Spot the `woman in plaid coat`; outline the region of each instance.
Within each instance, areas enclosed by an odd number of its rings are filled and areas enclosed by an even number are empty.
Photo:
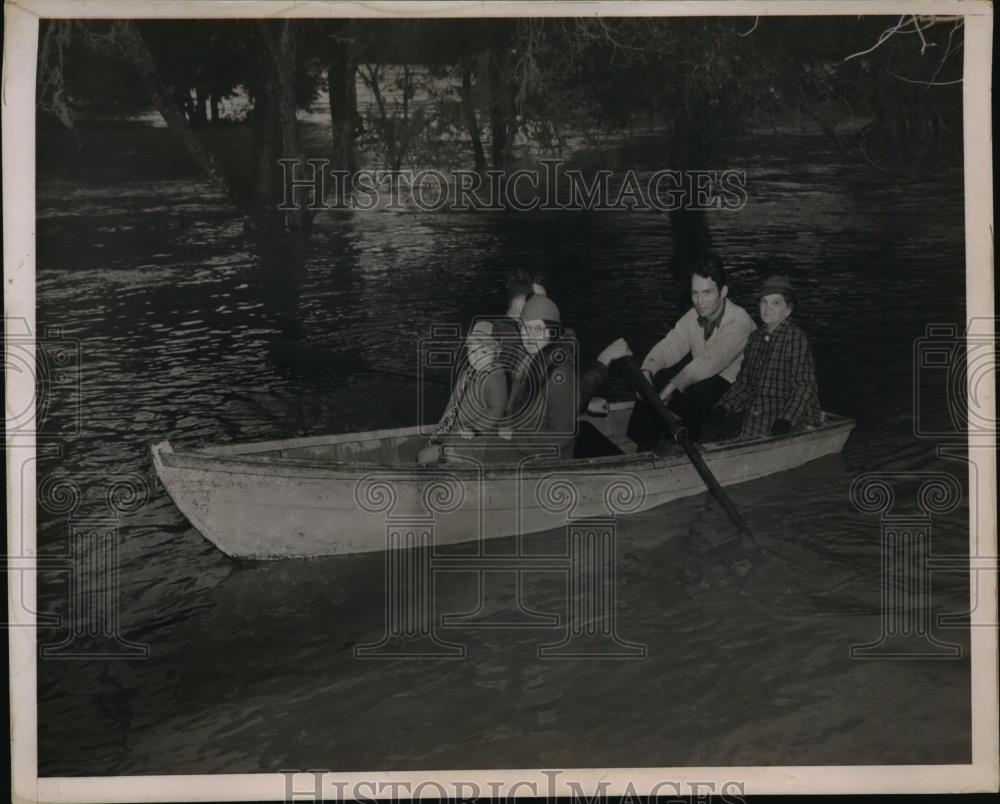
[[[813,359],[806,334],[789,319],[795,303],[792,285],[785,276],[772,276],[766,280],[759,293],[762,325],[751,334],[744,351],[743,363],[737,379],[718,401],[719,414],[734,425],[735,414],[741,414],[737,430],[731,425],[729,434],[742,440],[787,433],[792,430],[820,424],[821,416]]]

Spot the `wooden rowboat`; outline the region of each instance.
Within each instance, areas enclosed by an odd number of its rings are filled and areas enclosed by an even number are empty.
[[[579,460],[536,459],[520,464],[477,466],[463,462],[423,468],[415,464],[415,456],[426,440],[426,429],[416,427],[178,450],[165,440],[151,447],[153,466],[171,498],[194,527],[228,556],[252,559],[307,557],[386,550],[397,545],[394,535],[415,528],[441,545],[563,528],[569,519],[606,518],[638,512],[705,491],[705,486],[684,455],[663,458],[648,452],[638,453],[624,434],[633,403],[613,403],[607,418],[584,417],[625,452],[621,455]],[[822,426],[777,437],[704,445],[703,458],[724,487],[786,470],[841,450],[855,423],[851,419],[827,414]]]

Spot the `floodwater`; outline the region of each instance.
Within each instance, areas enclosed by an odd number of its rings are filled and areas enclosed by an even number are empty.
[[[747,171],[748,206],[708,218],[716,248],[732,263],[732,297],[752,309],[755,258],[782,257],[802,291],[797,318],[813,339],[824,407],[858,419],[843,453],[731,490],[768,554],[741,584],[726,576],[698,582],[684,573],[684,538],[705,496],[618,520],[616,631],[623,642],[646,646],[645,659],[538,659],[538,648],[561,640],[561,628],[440,628],[441,639],[466,647],[465,659],[357,660],[353,646],[379,641],[384,631],[384,554],[265,563],[229,560],[191,527],[153,479],[147,446],[167,437],[178,446],[401,426],[441,410],[442,394],[375,374],[311,374],[269,361],[266,340],[278,330],[272,285],[240,238],[240,222],[165,143],[166,132],[136,128],[92,134],[89,151],[44,137],[39,151],[37,300],[39,328],[54,327],[73,354],[79,382],[53,383],[41,442],[60,445],[60,456],[40,459],[39,547],[44,555],[67,552],[72,518],[107,517],[107,487],[133,476],[135,510],[118,522],[117,626],[124,640],[149,648],[142,659],[42,658],[39,662],[39,773],[49,775],[254,772],[293,768],[331,769],[962,763],[970,761],[970,694],[967,629],[968,581],[961,573],[937,572],[921,618],[955,615],[916,647],[940,654],[939,642],[959,646],[959,658],[851,658],[851,646],[878,642],[882,629],[880,519],[852,505],[850,483],[864,471],[892,474],[901,512],[916,511],[915,473],[944,473],[967,488],[967,463],[935,452],[946,439],[916,437],[914,425],[944,427],[949,407],[940,371],[914,376],[914,345],[930,323],[964,326],[962,176],[946,171],[899,179],[837,154],[820,138],[763,137],[725,143],[718,164]],[[373,365],[411,370],[417,342],[435,323],[466,322],[472,314],[503,310],[502,276],[513,265],[544,267],[553,296],[589,354],[621,334],[641,353],[662,335],[678,312],[678,287],[664,266],[673,244],[665,216],[653,212],[439,213],[321,213],[298,309],[312,342],[361,352]],[[40,576],[40,611],[65,620],[38,633],[51,646],[93,623],[68,610],[69,574],[53,569]],[[567,580],[557,572],[529,571],[522,576],[521,602],[534,612],[566,612]],[[952,511],[932,518],[933,553],[961,557],[968,552],[968,496]],[[467,612],[476,603],[476,574],[450,572],[437,581],[437,613]],[[640,143],[626,152],[627,164],[644,171],[661,167],[657,143]],[[490,589],[487,607],[502,616],[514,610],[512,577]],[[56,489],[67,482],[80,491],[76,508],[59,507]],[[558,552],[564,534],[532,536],[541,552]],[[614,373],[606,390],[613,399],[628,394],[623,374]],[[914,384],[925,390],[915,415]]]

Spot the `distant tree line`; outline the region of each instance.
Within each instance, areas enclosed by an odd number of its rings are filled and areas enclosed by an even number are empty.
[[[234,21],[184,20],[117,22],[43,21],[40,106],[68,119],[79,110],[104,110],[170,102],[191,128],[219,121],[219,102],[243,87],[249,96],[257,125],[285,103],[303,109],[325,88],[330,98],[333,155],[338,166],[349,169],[357,157],[352,152],[362,131],[386,153],[389,167],[400,167],[426,133],[446,130],[464,137],[471,166],[503,168],[518,136],[555,148],[571,133],[623,130],[641,121],[678,135],[677,158],[700,160],[718,137],[765,125],[781,111],[794,110],[811,119],[842,148],[856,144],[836,129],[837,114],[871,119],[864,137],[870,156],[910,161],[940,154],[961,117],[961,19],[928,18],[909,27],[882,17],[704,18]],[[359,111],[356,87],[360,79],[376,101],[366,120]],[[153,77],[169,95],[157,102],[148,89]],[[432,104],[413,104],[418,93],[432,95]],[[150,60],[135,50],[140,40]],[[122,57],[135,69],[120,70]]]
[[[790,111],[809,119],[842,151],[860,154],[878,169],[902,169],[961,157],[962,18],[905,17],[619,18],[533,18],[470,20],[182,20],[42,21],[39,55],[38,107],[71,127],[79,114],[155,107],[201,171],[234,202],[262,243],[283,243],[274,259],[300,266],[311,220],[306,211],[287,216],[275,210],[282,191],[278,159],[303,155],[297,114],[326,89],[330,104],[329,157],[334,168],[355,171],[363,154],[375,154],[385,167],[397,170],[450,142],[464,165],[480,171],[508,167],[518,141],[558,151],[572,138],[622,133],[640,125],[661,130],[665,136],[664,168],[710,168],[719,139],[768,125]],[[209,146],[199,131],[220,121],[220,103],[241,87],[249,99],[255,161],[252,176],[237,176]],[[703,222],[682,212],[670,217],[679,240],[695,251],[705,247]],[[846,116],[866,122],[849,130],[837,125]],[[358,85],[373,101],[359,109]]]

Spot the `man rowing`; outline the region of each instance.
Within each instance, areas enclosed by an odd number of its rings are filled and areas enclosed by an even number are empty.
[[[652,348],[641,365],[644,374],[670,409],[684,420],[693,439],[700,440],[704,423],[715,406],[738,376],[746,343],[755,326],[751,318],[744,309],[729,299],[726,272],[720,259],[713,257],[696,264],[690,272],[692,307],[679,319],[665,337]],[[641,451],[657,448],[663,436],[662,425],[644,401],[638,399],[626,432]],[[671,371],[687,357],[691,360],[676,372]]]

